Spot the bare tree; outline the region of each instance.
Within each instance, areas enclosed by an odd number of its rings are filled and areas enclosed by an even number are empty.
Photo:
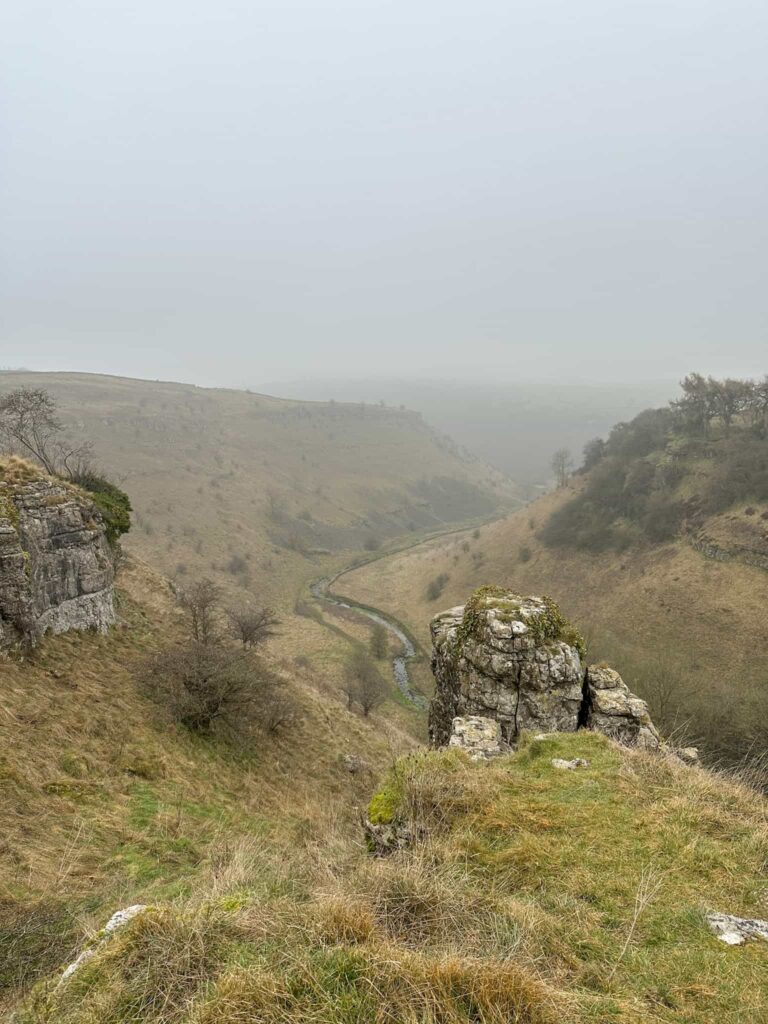
[[[45,389],[22,387],[10,392],[0,399],[0,442],[6,449],[32,458],[43,466],[47,473],[72,478],[83,472],[90,463],[92,448],[88,443],[73,445],[63,438],[63,426],[56,416],[56,402]]]
[[[359,704],[365,717],[369,716],[370,712],[383,703],[386,698],[386,686],[374,662],[364,649],[355,649],[346,667],[344,689],[350,707],[355,703]]]
[[[268,607],[260,608],[245,607],[229,609],[227,613],[229,619],[231,635],[246,649],[254,648],[276,634],[275,627],[281,623],[274,610]]]
[[[370,638],[370,651],[373,657],[381,660],[387,656],[389,649],[389,641],[387,629],[382,623],[376,622],[373,627]]]
[[[560,448],[553,454],[551,462],[551,467],[555,475],[558,488],[564,487],[573,468],[573,460],[570,451],[565,448]]]
[[[206,646],[215,646],[221,641],[220,622],[220,610],[221,588],[208,577],[193,583],[178,594],[179,604],[188,612],[191,636],[196,643]]]
[[[144,680],[152,695],[161,698],[177,721],[193,731],[207,733],[219,722],[237,728],[266,719],[276,698],[274,677],[250,652],[193,641],[165,649],[145,664]],[[269,718],[273,730],[280,724]],[[285,721],[287,712],[281,712],[280,722]]]

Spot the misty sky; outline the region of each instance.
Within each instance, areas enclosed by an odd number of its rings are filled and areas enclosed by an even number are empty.
[[[754,374],[767,372],[768,7],[763,0],[331,0],[216,0],[7,0],[0,15],[0,366],[86,370],[242,386],[294,376],[399,374],[596,379],[675,377],[687,371]]]

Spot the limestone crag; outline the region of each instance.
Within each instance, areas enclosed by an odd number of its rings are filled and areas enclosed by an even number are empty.
[[[580,726],[597,730],[625,743],[652,748],[659,747],[659,739],[644,702],[629,691],[617,673],[605,667],[583,667],[583,641],[574,628],[565,620],[553,602],[547,598],[524,597],[500,588],[482,588],[473,595],[468,604],[437,615],[431,625],[436,692],[430,708],[429,732],[432,746],[465,745],[460,737],[453,739],[455,719],[473,716],[498,722],[504,744],[513,744],[523,729],[539,733],[576,731]]]
[[[652,722],[645,702],[630,692],[618,673],[611,668],[600,666],[591,666],[587,669],[585,695],[586,702],[585,713],[586,725],[625,744],[654,749],[659,747],[659,735]]]
[[[102,517],[84,494],[62,482],[38,475],[21,483],[10,483],[0,471],[0,648],[20,642],[34,643],[44,634],[89,629],[104,630],[115,621],[113,598],[114,567]]]

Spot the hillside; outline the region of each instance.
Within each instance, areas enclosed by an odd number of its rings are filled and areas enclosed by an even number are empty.
[[[432,542],[346,574],[337,584],[337,591],[392,612],[426,640],[426,625],[435,611],[463,601],[478,586],[493,582],[523,593],[548,593],[585,628],[591,660],[607,659],[616,665],[633,688],[649,701],[655,719],[668,731],[702,744],[711,758],[760,754],[768,744],[768,660],[765,610],[768,605],[768,499],[761,474],[768,459],[768,443],[746,423],[735,422],[727,432],[714,423],[705,439],[681,437],[671,428],[667,411],[644,414],[612,435],[619,452],[603,451],[595,464],[561,489],[493,524]]]
[[[36,988],[16,1018],[19,1024],[237,1024],[248,1020],[274,1024],[395,1024],[426,1021],[447,1024],[582,1024],[608,1020],[630,1024],[736,1024],[767,1019],[767,944],[758,938],[731,949],[709,932],[706,912],[753,914],[765,908],[766,801],[750,790],[674,760],[620,748],[599,735],[582,732],[524,744],[515,755],[474,765],[459,750],[419,754],[396,763],[371,805],[378,817],[402,816],[422,838],[416,846],[386,858],[372,858],[350,837],[330,836],[301,851],[268,868],[263,844],[229,842],[229,860],[211,864],[192,890],[171,902],[154,903],[99,946],[71,978],[59,984],[58,974]],[[579,772],[559,770],[551,759],[579,757],[589,761]]]
[[[404,404],[423,413],[427,420],[459,443],[505,472],[533,497],[550,484],[552,452],[564,447],[577,454],[590,439],[607,432],[617,420],[663,401],[670,390],[671,381],[593,382],[566,383],[517,379],[488,383],[471,380],[386,378],[349,380],[345,379],[284,381],[268,390],[291,398],[384,401],[392,405]]]
[[[394,537],[413,535],[488,515],[515,500],[514,488],[502,474],[458,450],[452,441],[435,433],[414,412],[353,404],[288,401],[244,392],[84,374],[0,373],[0,395],[20,386],[43,387],[52,394],[69,435],[94,442],[96,460],[129,493],[134,510],[134,526],[124,540],[125,546],[169,577],[215,575],[233,589],[251,592],[257,600],[290,608],[304,583],[366,549],[373,550]]]
[[[293,702],[294,715],[281,729],[257,728],[247,738],[218,731],[209,736],[191,733],[175,721],[166,703],[151,697],[141,681],[145,660],[181,636],[184,619],[166,580],[133,558],[119,572],[116,604],[120,622],[104,635],[88,632],[45,637],[26,658],[0,659],[0,810],[3,820],[0,864],[0,1013],[37,979],[73,957],[80,945],[118,906],[175,899],[231,878],[246,863],[266,888],[299,883],[280,880],[297,859],[306,871],[319,845],[342,833],[354,837],[359,806],[364,806],[375,778],[398,753],[414,747],[417,718],[393,697],[370,720],[349,709],[339,687],[340,669],[351,639],[307,619],[295,619],[299,635],[279,635],[265,644],[264,659],[278,679],[281,695]],[[353,775],[342,760],[349,753],[368,765]],[[345,622],[349,635],[367,639],[367,629]]]

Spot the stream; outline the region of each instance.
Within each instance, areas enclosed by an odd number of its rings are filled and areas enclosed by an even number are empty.
[[[409,702],[422,709],[427,708],[427,700],[413,690],[408,670],[408,661],[416,655],[416,650],[412,641],[402,629],[382,612],[370,610],[348,602],[332,594],[329,588],[342,573],[335,576],[321,579],[311,584],[309,588],[312,595],[319,600],[356,612],[384,626],[387,631],[398,639],[402,646],[402,652],[392,658],[393,676],[398,689]]]

